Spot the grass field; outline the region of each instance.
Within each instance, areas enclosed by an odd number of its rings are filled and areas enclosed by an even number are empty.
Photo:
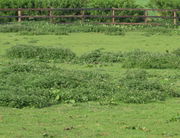
[[[70,49],[79,55],[80,55],[86,52],[101,48],[105,49],[107,51],[113,51],[111,52],[120,51],[127,51],[135,49],[139,49],[144,50],[155,52],[166,52],[164,51],[169,50],[171,51],[175,49],[179,48],[179,42],[180,44],[179,36],[177,35],[170,36],[168,35],[152,35],[148,36],[144,35],[144,32],[128,32],[126,35],[122,36],[111,36],[102,34],[92,33],[74,33],[66,36],[66,35],[57,36],[57,35],[28,36],[16,35],[12,33],[5,34],[1,33],[0,34],[0,46],[1,54],[5,52],[4,49],[6,49],[12,46],[19,45],[27,45],[44,46],[48,46],[59,47],[68,48]]]
[[[27,108],[20,109],[5,107],[0,107],[0,137],[5,138],[49,137],[61,137],[65,138],[80,137],[84,138],[89,137],[113,137],[141,138],[148,137],[146,138],[169,137],[180,137],[179,127],[180,129],[180,102],[179,98],[168,98],[164,101],[160,101],[144,104],[127,104],[120,102],[116,105],[105,105],[100,102],[73,103],[67,104],[64,103],[40,109],[25,107]],[[106,35],[99,33],[74,33],[67,35],[33,35],[35,36],[27,35],[19,35],[15,33],[0,33],[0,69],[11,60],[5,57],[6,50],[17,45],[44,46],[48,47],[69,48],[79,56],[87,52],[97,49],[102,48],[106,51],[116,52],[119,51],[131,51],[134,49],[139,49],[154,52],[164,53],[168,51],[170,52],[180,47],[180,40],[178,35],[169,35],[165,34],[157,35],[144,35],[144,32],[128,32],[124,35],[116,36]],[[68,70],[93,71],[101,73],[106,73],[117,79],[124,73],[128,70],[122,67],[122,63],[108,64],[105,66],[101,65],[91,66],[84,64],[55,63],[56,65]],[[146,69],[146,71],[165,84],[168,83],[172,83],[178,91],[180,87],[180,79],[177,77],[180,76],[180,69],[171,69]]]
[[[107,137],[107,138],[111,137],[116,138],[120,137],[127,138],[157,138],[172,137],[177,138],[180,136],[179,127],[180,126],[178,117],[180,113],[180,99],[173,99],[165,102],[154,103],[150,104],[139,105],[127,104],[121,104],[117,106],[103,106],[96,103],[89,103],[73,105],[69,104],[58,105],[47,108],[41,109],[18,109],[6,108],[0,107],[0,138],[23,138],[38,137],[36,138],[45,137],[64,137],[68,138],[77,137],[83,138],[88,137]]]

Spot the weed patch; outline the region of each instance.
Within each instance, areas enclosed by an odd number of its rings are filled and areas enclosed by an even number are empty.
[[[0,75],[1,78],[0,83],[0,105],[13,107],[20,108],[28,106],[32,107],[36,107],[40,108],[63,102],[72,103],[80,102],[95,101],[100,101],[100,103],[116,104],[121,101],[128,103],[145,103],[165,100],[168,96],[169,97],[173,96],[173,90],[168,86],[163,85],[157,81],[151,80],[147,72],[139,70],[135,71],[126,72],[125,76],[119,80],[115,80],[107,74],[100,74],[95,72],[85,71],[72,71],[64,70],[55,66],[48,66],[47,64],[23,63],[18,64],[11,64],[1,70]]]
[[[33,59],[33,58],[45,61],[54,60],[58,60],[60,62],[68,62],[72,60],[76,57],[76,54],[72,52],[72,51],[68,49],[56,48],[39,47],[31,46],[17,46],[13,47],[7,51],[7,56],[11,58],[18,58]]]
[[[116,99],[118,96],[118,99],[127,103],[145,103],[157,101],[162,101],[166,99],[166,97],[167,97],[173,93],[173,90],[170,89],[170,87],[166,87],[157,81],[153,80],[150,79],[147,72],[143,70],[135,70],[133,71],[127,71],[124,76],[121,80],[119,80],[118,86],[121,92],[121,93],[116,95]]]
[[[112,89],[110,83],[106,82],[108,75],[99,74],[91,72],[69,71],[63,70],[59,68],[54,67],[50,67],[39,64],[20,64],[18,65],[10,65],[6,68],[3,69],[0,73],[1,80],[0,81],[1,86],[0,87],[1,92],[0,93],[0,105],[21,108],[26,106],[35,107],[43,107],[58,103],[64,101],[64,102],[72,100],[76,102],[94,101],[100,99],[105,96],[111,95]]]
[[[85,33],[89,32],[102,33],[109,35],[124,35],[124,31],[119,27],[106,25],[96,25],[86,24],[82,24],[66,25],[54,24],[46,22],[22,22],[24,23],[16,24],[11,24],[1,25],[0,30],[0,32],[4,32],[2,33],[9,32],[13,32],[18,33],[22,35],[67,35],[70,33],[85,32]]]
[[[119,52],[115,53],[111,52],[106,52],[102,50],[104,49],[98,49],[82,55],[83,56],[77,57],[75,53],[68,49],[58,48],[41,47],[31,46],[17,46],[10,48],[7,52],[7,56],[11,58],[36,59],[40,61],[50,62],[54,61],[59,62],[84,63],[82,64],[93,64],[114,63],[122,63],[122,67],[126,68],[130,68],[159,69],[168,69],[166,68],[178,69],[180,68],[180,64],[179,49],[176,50],[171,53],[169,51],[165,53],[154,53],[150,52],[142,51],[138,49],[130,52],[123,52],[125,53]]]
[[[180,59],[177,55],[170,53],[155,53],[147,52],[139,50],[136,50],[128,53],[126,53],[125,57],[126,57],[123,63],[123,67],[128,68],[143,68],[147,69],[152,68],[158,69],[175,68],[180,68]]]
[[[105,52],[101,50],[103,49],[98,49],[96,50],[95,50],[89,53],[85,54],[80,57],[80,62],[84,63],[93,64],[105,63],[107,62],[111,63],[122,62],[123,58],[123,53],[119,52],[120,53]]]

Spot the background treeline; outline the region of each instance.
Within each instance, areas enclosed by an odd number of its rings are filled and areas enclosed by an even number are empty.
[[[142,6],[137,4],[135,0],[0,0],[0,8],[143,8]],[[168,9],[180,9],[180,1],[178,0],[150,0],[149,5],[149,7],[153,8]],[[116,11],[116,15],[144,15],[144,11]],[[82,11],[55,11],[51,14],[56,15],[77,15],[81,14]],[[89,15],[112,15],[112,11],[88,11],[84,14]],[[27,11],[22,13],[24,14],[22,15],[48,15],[48,11],[35,11],[31,12]],[[131,18],[125,19],[121,18],[116,21],[127,22],[139,22],[144,20],[141,18]],[[16,11],[8,12],[10,11],[6,12],[0,12],[0,16],[17,16],[17,12]],[[72,19],[60,19],[54,21],[60,22],[59,21],[63,22],[75,20],[75,19],[70,18]],[[2,18],[4,19],[0,19],[0,22],[14,21],[18,19],[8,19]],[[95,19],[93,20],[100,21],[111,21],[111,19],[104,19],[100,18],[102,19]],[[36,20],[31,18],[30,18],[27,20]],[[173,13],[169,13],[167,14],[171,14]],[[88,22],[88,17],[87,20]]]
[[[149,4],[148,2],[148,7],[155,9],[180,9],[180,0],[150,0]],[[173,14],[173,12],[160,12],[159,14],[163,16],[172,16]],[[177,16],[180,16],[180,12],[177,12]]]

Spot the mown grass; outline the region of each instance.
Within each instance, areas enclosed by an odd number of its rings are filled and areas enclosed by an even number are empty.
[[[74,52],[79,55],[92,51],[96,49],[103,49],[106,51],[114,52],[121,51],[128,51],[136,49],[139,49],[147,51],[158,52],[172,51],[178,48],[179,48],[179,43],[180,43],[178,35],[159,35],[157,34],[148,36],[144,35],[144,32],[128,32],[126,35],[122,36],[108,36],[103,34],[91,33],[74,33],[67,36],[45,35],[26,36],[18,35],[13,33],[3,34],[5,33],[0,33],[0,55],[5,54],[5,49],[7,49],[13,46],[20,45],[24,45],[45,46],[65,48],[71,49]],[[37,42],[32,44],[32,40]]]
[[[148,104],[137,105],[131,104],[121,104],[116,106],[102,105],[95,103],[71,104],[65,104],[53,106],[48,108],[38,109],[16,109],[0,107],[0,137],[12,137],[16,138],[21,137],[38,137],[36,138],[45,137],[68,137],[66,138],[74,137],[78,137],[82,138],[87,137],[91,138],[92,137],[119,137],[119,136],[127,138],[131,137],[135,138],[152,137],[161,138],[168,137],[172,137],[177,138],[180,136],[179,129],[179,122],[178,118],[180,113],[180,109],[179,105],[180,103],[179,99],[172,99],[165,102],[161,102]]]

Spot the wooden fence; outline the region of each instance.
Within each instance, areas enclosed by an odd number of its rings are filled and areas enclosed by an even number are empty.
[[[122,8],[30,8],[22,9],[24,8],[19,8],[17,9],[0,9],[0,12],[10,12],[14,11],[17,12],[17,15],[11,16],[0,16],[0,18],[17,18],[18,22],[20,22],[24,19],[27,18],[49,18],[51,22],[53,20],[51,19],[60,18],[80,18],[82,21],[86,19],[87,18],[107,18],[112,19],[112,21],[108,23],[107,22],[99,23],[100,24],[132,24],[130,25],[137,24],[151,24],[153,23],[148,23],[148,19],[151,18],[171,19],[172,19],[174,25],[179,25],[178,22],[180,18],[177,13],[180,12],[180,9],[140,9]],[[115,20],[119,18],[143,18],[145,22],[133,23],[115,22],[117,21]],[[144,11],[144,15],[137,15],[139,16],[131,15],[126,15],[120,16],[116,15],[116,11]],[[80,11],[80,15],[53,15],[53,11]],[[86,15],[87,11],[93,11],[91,10],[98,11],[111,11],[112,14],[110,15]],[[24,13],[26,11],[48,11],[48,15],[34,15],[36,16],[28,15],[23,15],[23,11]],[[165,12],[170,12],[172,16],[150,16],[149,13],[150,11]]]

